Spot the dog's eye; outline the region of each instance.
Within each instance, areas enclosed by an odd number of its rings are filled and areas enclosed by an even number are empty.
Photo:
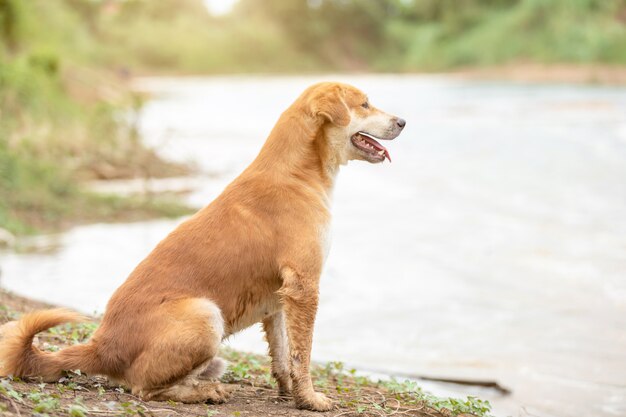
[[[361,107],[366,108],[364,109],[369,109],[369,104],[370,103],[366,102],[362,104]]]

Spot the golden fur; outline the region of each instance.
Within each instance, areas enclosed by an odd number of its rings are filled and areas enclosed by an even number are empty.
[[[0,350],[0,374],[24,377],[40,376],[45,380],[57,380],[64,370],[79,369],[86,373],[106,375],[130,387],[134,393],[146,399],[192,402],[210,401],[218,403],[226,400],[230,391],[217,381],[224,365],[216,355],[224,338],[257,322],[263,322],[272,358],[272,371],[282,394],[293,393],[297,407],[321,411],[330,409],[333,405],[324,395],[314,392],[309,372],[313,326],[318,304],[318,284],[327,248],[326,236],[330,219],[329,205],[334,181],[339,166],[352,159],[380,162],[380,155],[370,155],[351,144],[351,137],[360,130],[384,139],[394,139],[400,132],[405,122],[366,105],[367,97],[354,87],[335,83],[322,83],[310,87],[282,114],[256,159],[220,196],[173,231],[140,263],[110,300],[100,326],[87,344],[70,347],[54,353],[42,352],[31,344],[36,333],[64,322],[82,320],[78,314],[62,309],[35,312],[4,326]]]

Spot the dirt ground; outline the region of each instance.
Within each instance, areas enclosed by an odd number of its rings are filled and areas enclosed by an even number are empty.
[[[46,383],[36,380],[23,381],[15,378],[0,378],[0,416],[150,416],[160,417],[173,416],[262,416],[291,416],[296,417],[311,416],[390,416],[445,417],[460,415],[488,415],[488,408],[481,409],[485,404],[474,398],[472,405],[451,403],[436,403],[442,399],[422,397],[421,390],[411,383],[389,382],[375,382],[359,376],[352,370],[344,370],[341,364],[314,365],[312,373],[317,390],[324,392],[335,400],[335,410],[323,413],[318,413],[296,409],[291,398],[279,398],[269,371],[269,361],[267,357],[223,349],[221,354],[231,365],[222,380],[234,389],[231,399],[226,404],[218,405],[202,404],[190,405],[171,402],[145,402],[118,386],[110,384],[104,377],[82,375],[79,371],[69,373],[57,383]],[[52,351],[71,344],[84,342],[98,325],[96,320],[92,323],[60,326],[37,336],[35,343],[42,349]],[[15,319],[25,312],[54,306],[34,301],[0,290],[0,324]],[[474,414],[462,414],[471,406]],[[434,407],[441,408],[438,412]]]

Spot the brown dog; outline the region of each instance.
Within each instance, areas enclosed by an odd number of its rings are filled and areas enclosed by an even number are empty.
[[[313,390],[309,369],[313,327],[318,304],[318,284],[328,246],[331,192],[339,166],[355,158],[377,163],[389,158],[388,151],[373,138],[392,140],[404,129],[405,121],[374,108],[363,93],[351,86],[334,83],[322,83],[310,87],[283,113],[256,159],[219,197],[182,224],[161,242],[112,296],[100,326],[87,344],[72,346],[54,353],[42,352],[31,344],[36,333],[65,322],[82,320],[78,314],[62,309],[35,312],[4,326],[0,350],[0,374],[24,377],[41,377],[48,382],[60,378],[64,370],[79,369],[89,374],[103,374],[130,387],[134,393],[147,400],[171,400],[185,402],[224,402],[230,392],[217,381],[225,365],[216,355],[223,339],[257,322],[263,323],[272,359],[272,372],[283,395],[292,391],[297,407],[320,411],[333,407],[329,399]]]

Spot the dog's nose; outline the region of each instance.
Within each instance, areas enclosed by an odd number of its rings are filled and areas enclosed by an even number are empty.
[[[406,124],[406,122],[405,120],[401,118],[397,118],[397,122],[396,120],[397,125],[401,128],[404,128]]]

